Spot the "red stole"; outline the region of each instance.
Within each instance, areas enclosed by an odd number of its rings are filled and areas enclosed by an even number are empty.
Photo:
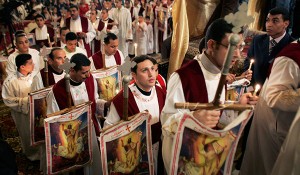
[[[56,83],[53,75],[52,67],[49,65],[48,66],[48,76],[49,86],[54,85]],[[40,72],[42,79],[44,87],[46,87],[45,84],[46,76],[46,72],[44,72],[44,69],[46,68],[44,68],[40,70]]]
[[[128,104],[128,116],[132,116],[140,112],[137,105],[133,95],[131,91],[129,89]],[[123,119],[123,90],[115,96],[112,101],[116,107],[117,112],[121,119]],[[152,135],[152,142],[155,143],[160,140],[161,134],[161,123],[160,121],[157,123],[152,125],[151,128],[153,134]],[[166,93],[159,87],[155,85],[158,100],[159,108],[159,112],[160,114],[164,106],[165,102]]]
[[[300,43],[290,43],[290,44],[283,48],[276,57],[277,58],[283,56],[287,57],[291,59],[297,63],[300,68]],[[268,78],[270,74],[273,66],[274,60],[270,65],[268,73]]]
[[[166,92],[166,82],[165,82],[163,77],[159,74],[158,75],[156,79],[160,85],[163,91]]]
[[[88,31],[88,19],[86,17],[80,16],[79,16],[81,20],[82,32],[87,33]],[[89,44],[85,42],[85,39],[83,39],[84,43],[84,46],[86,50],[88,57],[92,56],[91,55],[91,50]],[[67,28],[71,29],[70,28],[70,21],[71,17],[70,17],[66,19],[66,24]]]
[[[101,47],[101,42],[99,40],[95,39],[94,40],[94,54],[99,51],[100,51]],[[102,31],[105,25],[105,23],[101,20],[100,19],[98,26],[98,31]],[[107,25],[107,29],[111,30],[113,26],[114,25]],[[115,21],[109,18],[108,20],[108,24],[112,23]]]
[[[49,45],[48,38],[43,40],[38,40],[37,41],[36,36],[35,37],[36,45],[40,45],[38,46],[43,47],[45,45],[46,47],[50,47]],[[53,28],[48,26],[45,27],[47,27],[47,31],[49,35],[50,41],[52,42],[54,41],[54,37],[55,33]],[[35,35],[35,29],[34,29],[30,31],[30,33],[34,33]]]
[[[194,60],[186,64],[176,71],[178,73],[182,83],[182,86],[186,102],[199,103],[208,103],[208,97],[205,80],[203,73],[199,64],[197,60]]]
[[[95,53],[92,57],[94,64],[94,65],[96,69],[100,69],[103,68],[103,62],[102,53],[101,51],[97,51],[99,52]],[[115,60],[117,64],[117,65],[121,65],[121,57],[119,51],[116,51],[116,53],[114,55]]]
[[[90,77],[87,78],[84,83],[85,83],[87,92],[88,94],[89,101],[93,102],[92,103],[91,107],[92,111],[92,119],[96,132],[97,136],[99,136],[100,132],[100,130],[98,122],[95,116],[96,106],[95,96],[94,91],[95,93],[94,84],[94,80],[92,75],[90,73]],[[60,110],[67,108],[67,94],[65,86],[65,79],[63,79],[59,81],[53,86],[53,91],[55,98],[55,99],[59,99],[61,100],[56,100]],[[72,106],[74,106],[73,99],[72,100]]]

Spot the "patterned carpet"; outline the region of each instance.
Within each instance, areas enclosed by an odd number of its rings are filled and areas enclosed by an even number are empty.
[[[11,146],[15,153],[16,157],[16,161],[18,168],[18,174],[21,175],[33,175],[40,174],[39,167],[39,161],[36,161],[32,162],[26,158],[22,151],[20,143],[20,141],[16,127],[12,118],[10,114],[10,109],[4,105],[3,101],[1,99],[0,102],[0,132],[1,130],[3,140],[5,141]]]

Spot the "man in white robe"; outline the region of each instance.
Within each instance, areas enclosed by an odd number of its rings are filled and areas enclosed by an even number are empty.
[[[135,27],[136,35],[137,51],[136,50],[137,55],[136,56],[142,55],[146,55],[147,53],[147,32],[148,28],[146,23],[144,22],[144,18],[141,13],[140,15],[139,13],[138,22]]]
[[[12,74],[8,75],[3,84],[2,90],[2,94],[3,100],[6,105],[11,108],[11,114],[14,121],[16,125],[21,141],[21,145],[23,153],[25,154],[28,159],[32,161],[40,159],[39,151],[39,147],[34,147],[30,146],[30,129],[29,106],[29,98],[28,94],[31,90],[32,78],[30,75],[34,69],[34,63],[31,54],[18,54],[15,59],[15,63],[17,70]]]
[[[114,10],[117,9],[113,7],[113,3],[112,0],[104,0],[103,4],[104,8],[108,10],[108,14],[109,18],[114,19],[112,20],[116,20],[114,18],[113,12],[114,14]]]
[[[122,1],[120,0],[116,0],[115,2],[117,7],[114,11],[113,16],[114,21],[118,24],[119,34],[118,32],[119,44],[119,48],[124,55],[124,57],[127,57],[128,55],[128,43],[130,40],[131,42],[133,38],[132,31],[132,22],[131,15],[129,10],[122,6]]]
[[[71,32],[69,32],[68,34],[67,32],[66,39],[66,47],[65,45],[64,50],[66,53],[67,58],[69,58],[70,59],[73,55],[77,53],[81,53],[87,56],[86,50],[83,49],[77,46],[77,35],[75,33]]]
[[[71,6],[70,9],[71,13],[71,17],[66,19],[66,23],[65,24],[70,30],[72,32],[76,33],[80,39],[80,43],[82,41],[87,52],[87,56],[91,56],[90,47],[90,42],[95,38],[96,34],[96,33],[92,24],[89,19],[85,18],[87,17],[79,16],[78,6]]]
[[[50,53],[49,55],[48,62],[48,70],[47,74],[44,70],[46,68],[41,69],[41,70],[33,79],[32,87],[32,91],[38,90],[44,88],[45,86],[45,81],[47,75],[48,77],[48,86],[54,85],[56,83],[63,78],[64,78],[65,74],[65,72],[61,69],[58,67],[63,64],[66,58],[66,54],[65,51],[61,48],[53,48]]]
[[[43,62],[41,56],[40,58],[39,53],[37,50],[29,48],[29,43],[28,39],[26,35],[23,31],[17,31],[15,34],[15,41],[16,49],[13,53],[9,55],[7,63],[6,71],[8,75],[17,73],[17,69],[15,61],[16,56],[20,54],[24,54],[27,53],[31,55],[32,57],[33,63],[35,64],[34,68],[32,72],[29,76],[32,78],[36,75],[43,66]]]
[[[97,141],[96,134],[99,135],[100,130],[100,126],[97,120],[95,120],[96,115],[100,114],[103,110],[103,106],[101,106],[101,99],[99,99],[97,83],[90,73],[90,62],[86,56],[80,53],[76,53],[78,54],[73,55],[70,61],[72,64],[73,62],[77,65],[70,69],[70,89],[72,101],[73,105],[78,105],[85,102],[93,101],[92,108],[93,113],[92,120],[93,125],[92,134],[92,144],[93,160],[91,164],[85,166],[85,174],[89,174],[93,175],[102,173],[101,164],[100,152]],[[66,99],[64,99],[66,91],[64,85],[66,80],[62,79],[57,83],[49,93],[47,97],[47,112],[48,114],[56,112],[66,107]]]
[[[295,117],[300,105],[300,44],[295,41],[287,46],[279,53],[272,66],[269,74],[266,79],[259,95],[260,97],[255,109],[254,115],[249,134],[245,153],[241,168],[241,174],[271,174],[272,170],[274,174],[280,174],[285,168],[286,172],[292,171],[293,168],[287,169],[291,166],[280,167],[286,163],[292,166],[299,166],[293,163],[294,159],[291,157],[287,159],[281,164],[274,165],[281,149],[288,152],[293,150],[288,150],[285,148],[293,145],[285,145],[283,149],[281,147],[287,136],[291,125]],[[298,156],[296,151],[292,155]],[[298,174],[294,172],[286,174]],[[297,137],[300,135],[297,132]],[[282,154],[281,158],[285,156]]]
[[[100,69],[104,67],[108,68],[116,65],[121,65],[123,64],[125,59],[122,52],[118,49],[119,43],[118,39],[116,35],[112,33],[109,33],[104,39],[104,48],[101,50],[104,50],[105,53],[103,54],[103,51],[100,51],[96,53],[91,57],[89,59],[91,62],[91,68],[92,72],[94,70]],[[103,66],[103,56],[104,54],[105,60],[105,66]]]
[[[146,17],[147,31],[147,54],[153,54],[153,49],[154,45],[153,40],[154,39],[153,36],[153,26],[151,25],[150,18],[149,16]]]
[[[221,75],[221,70],[223,67],[224,62],[229,43],[228,39],[231,32],[232,26],[227,23],[224,19],[218,19],[209,27],[206,38],[206,51],[201,55],[197,55],[194,60],[189,63],[172,74],[168,83],[167,88],[168,90],[165,105],[161,114],[162,118],[163,134],[163,157],[166,169],[168,174],[170,167],[172,153],[173,138],[177,130],[177,125],[180,121],[184,113],[189,113],[202,123],[211,128],[215,127],[219,121],[220,117],[220,110],[201,110],[191,111],[187,109],[175,109],[174,104],[178,102],[194,102],[207,103],[213,101]],[[240,103],[245,104],[249,102],[250,99],[253,100],[251,94],[245,94],[241,99]],[[238,58],[240,57],[240,53],[239,49],[235,49],[232,64]],[[232,116],[233,119],[236,114],[232,111],[225,110],[221,115]],[[225,102],[225,86],[221,95],[220,101]],[[242,42],[241,40],[237,48],[239,48]],[[255,102],[250,101],[251,103],[255,104]],[[192,77],[194,78],[187,78]]]
[[[66,27],[62,27],[60,30],[60,41],[58,43],[58,47],[64,48],[66,45],[66,34],[70,32],[70,30]]]
[[[161,150],[160,140],[161,136],[160,113],[164,105],[165,99],[165,93],[162,88],[156,85],[156,79],[157,73],[156,64],[156,60],[146,55],[142,55],[134,58],[133,61],[137,64],[131,70],[132,76],[136,83],[129,85],[128,110],[128,116],[132,116],[136,114],[145,110],[148,110],[152,117],[151,120],[152,135],[153,149],[153,155],[155,163],[155,170],[156,174],[163,174],[164,169],[162,164],[163,164],[160,152]],[[105,121],[105,126],[112,125],[120,121],[123,117],[123,90],[113,98],[110,108],[110,111]],[[159,166],[159,168],[156,167]],[[159,173],[156,172],[159,171]]]

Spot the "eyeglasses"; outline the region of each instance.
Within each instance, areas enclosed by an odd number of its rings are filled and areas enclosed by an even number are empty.
[[[237,45],[236,48],[237,49],[241,52],[243,51],[245,45],[245,41],[244,43],[243,41],[241,45]],[[218,44],[226,48],[227,50],[229,46],[230,45],[226,45],[219,42],[215,42]]]

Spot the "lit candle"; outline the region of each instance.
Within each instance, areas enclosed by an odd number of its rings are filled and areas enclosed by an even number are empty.
[[[50,42],[51,44],[49,34],[47,34],[48,44],[49,42],[49,48],[50,46]]]
[[[137,45],[139,44],[135,43],[134,45],[135,53],[135,58],[137,55]]]
[[[252,64],[254,63],[254,59],[251,59],[250,62],[249,69],[247,70],[251,70]]]
[[[256,95],[260,88],[260,85],[258,83],[255,87],[255,92],[254,90],[253,96],[257,96]]]

